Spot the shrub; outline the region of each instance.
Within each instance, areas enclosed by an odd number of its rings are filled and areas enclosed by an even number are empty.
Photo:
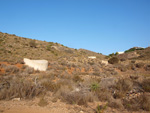
[[[145,66],[145,70],[147,71],[150,71],[150,65],[149,64]]]
[[[24,72],[28,74],[32,74],[34,71],[34,69],[30,67],[23,67],[25,68]]]
[[[110,64],[114,64],[119,63],[119,59],[117,57],[113,57],[108,60],[108,61]]]
[[[85,105],[86,107],[87,103],[88,102],[93,102],[93,97],[92,93],[88,93],[78,92],[68,93],[70,92],[64,92],[60,95],[62,96],[62,100],[68,102],[66,103],[72,104]]]
[[[43,107],[48,105],[48,102],[43,98],[41,98],[38,104],[39,106]]]
[[[133,84],[130,80],[126,79],[120,79],[122,80],[118,80],[117,84],[113,87],[116,89],[116,93],[114,94],[114,98],[121,98],[125,96],[127,92],[131,90],[133,85]]]
[[[136,49],[137,48],[132,48],[130,49],[125,51],[125,53],[135,51]]]
[[[48,45],[46,49],[49,51],[51,51],[51,45]]]
[[[48,81],[43,82],[41,85],[48,91],[56,92],[60,87],[60,84],[58,84],[48,80]]]
[[[144,63],[137,63],[136,66],[138,68],[142,68],[144,65]]]
[[[68,85],[64,85],[59,89],[55,95],[56,97],[60,99],[64,102],[68,103],[69,104],[73,104],[84,105],[86,106],[88,102],[93,102],[96,98],[94,94],[93,96],[93,92],[92,94],[89,90],[85,89],[76,90],[76,88],[72,85],[74,84],[70,84]]]
[[[5,67],[5,71],[11,73],[15,73],[19,72],[19,68],[15,67],[17,66],[10,65]]]
[[[30,47],[36,48],[37,44],[36,44],[35,40],[31,40],[29,43]]]
[[[108,55],[110,56],[108,57],[112,57],[116,54],[113,53]]]
[[[9,100],[15,98],[19,98],[30,99],[34,97],[39,95],[40,94],[44,93],[43,89],[39,87],[38,87],[32,83],[26,80],[22,81],[20,78],[20,81],[17,77],[16,79],[10,82],[7,83],[9,83],[9,87],[5,88],[7,87],[2,87],[0,91],[0,100],[6,99]]]
[[[115,55],[118,55],[120,53],[116,52]]]
[[[79,75],[75,75],[73,78],[73,81],[76,82],[82,82],[83,80]]]
[[[141,109],[148,111],[150,111],[150,101],[149,94],[145,94],[147,93],[144,94],[137,98],[129,100],[123,100],[123,104],[126,109],[130,110],[137,111]]]
[[[95,96],[99,99],[97,100],[103,101],[107,101],[112,98],[111,94],[108,90],[104,89],[100,89],[98,90],[97,90],[94,92]]]
[[[98,83],[92,83],[90,87],[92,91],[95,91],[99,89],[100,87]]]
[[[115,109],[120,108],[120,109],[123,108],[123,105],[121,100],[119,99],[109,99],[108,106],[112,108],[117,108]]]
[[[120,71],[125,72],[127,71],[127,67],[123,65],[118,65],[117,67]]]
[[[142,88],[145,90],[143,91],[150,92],[150,79],[145,79],[142,83]]]
[[[107,105],[108,107],[107,103],[104,105],[98,105],[96,108],[95,113],[103,113],[104,110],[107,109]]]

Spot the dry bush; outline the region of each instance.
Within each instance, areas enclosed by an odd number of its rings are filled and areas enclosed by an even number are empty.
[[[121,79],[119,80],[118,80],[117,84],[113,87],[117,90],[116,91],[114,95],[114,98],[121,98],[125,96],[127,92],[131,90],[133,85],[133,82],[127,79]]]
[[[107,101],[112,98],[111,94],[108,90],[104,89],[100,89],[96,90],[94,93],[93,91],[94,95],[99,99],[97,100],[103,101]]]
[[[111,64],[115,64],[119,63],[119,59],[117,57],[113,57],[111,58],[107,61]]]
[[[55,92],[61,87],[61,84],[53,82],[54,81],[48,80],[46,80],[42,82],[41,85],[43,87],[48,91]]]
[[[120,71],[125,72],[127,71],[127,67],[123,65],[119,64],[117,66],[116,64],[116,69],[117,67]]]
[[[143,88],[145,92],[150,92],[150,78],[148,79],[144,79],[144,80],[141,85],[142,85],[142,89]]]
[[[46,101],[44,98],[41,98],[38,104],[39,106],[43,107],[48,105],[47,99]]]
[[[49,79],[43,79],[41,82],[41,86],[43,87],[48,91],[54,92],[54,93],[58,91],[61,87],[65,85],[70,86],[71,85],[71,81],[67,80],[68,79],[64,80],[66,79],[62,80],[64,79],[60,80],[59,80],[55,82]]]
[[[15,66],[11,65],[9,65],[5,67],[5,71],[11,73],[15,73],[19,72],[19,68]]]
[[[8,66],[5,64],[1,64],[0,67],[4,68]]]
[[[97,64],[93,65],[92,67],[95,72],[99,72],[100,70],[99,65],[95,65]]]
[[[25,73],[32,74],[34,71],[34,69],[30,67],[26,67],[24,71]]]
[[[78,75],[74,75],[72,79],[74,82],[83,82],[83,79]]]
[[[138,111],[141,109],[148,111],[150,111],[150,95],[145,93],[146,94],[141,95],[140,97],[129,100],[124,100],[123,103],[124,107],[129,110]]]
[[[121,100],[119,99],[109,99],[108,104],[109,107],[117,109],[117,108],[121,109],[124,108],[124,107]]]
[[[150,71],[150,65],[149,64],[145,66],[145,70],[147,71]]]
[[[61,92],[61,97],[62,101],[64,101],[70,104],[71,104],[85,105],[86,106],[88,102],[93,102],[94,100],[94,95],[93,94],[89,92],[90,93],[83,93],[82,91],[78,92],[63,92],[65,91]]]
[[[132,70],[136,70],[136,68],[135,64],[131,63],[128,65],[127,64],[127,69]]]
[[[140,68],[144,67],[144,63],[137,63],[134,65],[138,68]]]
[[[29,44],[30,46],[31,47],[36,48],[37,44],[36,44],[35,40],[30,40]]]
[[[19,79],[15,80],[11,80],[9,83],[8,81],[9,87],[5,88],[7,87],[2,87],[0,91],[0,100],[7,99],[7,100],[15,98],[20,98],[29,99],[39,95],[40,94],[44,93],[43,89],[39,87],[38,87],[32,83],[26,80],[22,81],[24,80],[20,80]]]

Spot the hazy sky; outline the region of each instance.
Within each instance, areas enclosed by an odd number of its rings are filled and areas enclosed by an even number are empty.
[[[150,44],[150,0],[0,0],[0,31],[3,32],[13,34],[20,36],[34,39],[43,40],[50,42],[57,42],[69,47],[74,48],[78,48],[76,49],[82,48],[105,54],[109,54],[113,52],[119,51],[123,51],[130,48],[135,46],[148,47]]]

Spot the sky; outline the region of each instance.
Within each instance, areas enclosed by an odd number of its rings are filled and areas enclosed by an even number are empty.
[[[146,47],[150,46],[150,0],[0,0],[0,31],[5,33],[14,34],[18,36],[50,42],[56,42],[72,48],[76,48],[77,49],[82,48],[90,50],[107,55],[115,52],[119,52],[124,51],[132,47]]]

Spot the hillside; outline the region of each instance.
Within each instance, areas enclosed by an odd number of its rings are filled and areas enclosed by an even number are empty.
[[[34,112],[41,113],[121,113],[129,113],[133,112],[138,113],[149,113],[150,109],[150,56],[150,47],[140,50],[129,51],[123,54],[107,56],[87,50],[83,49],[76,50],[76,49],[66,47],[61,44],[30,39],[16,36],[5,33],[0,33],[0,113],[20,113],[21,110],[24,113]],[[34,70],[34,69],[25,65],[22,58],[39,59],[43,59],[48,60],[48,69],[45,71]],[[96,56],[96,59],[87,58],[90,56]]]
[[[20,61],[24,58],[39,59],[45,59],[49,61],[53,61],[58,59],[61,57],[72,57],[76,56],[79,58],[85,57],[86,58],[87,56],[92,55],[96,56],[100,59],[104,59],[105,56],[103,55],[98,54],[94,52],[92,52],[92,54],[87,53],[89,52],[83,51],[82,51],[70,48],[67,47],[57,43],[43,41],[35,40],[27,38],[19,37],[15,35],[12,35],[5,33],[0,32],[0,56],[1,54],[0,61],[2,61],[15,62]]]

